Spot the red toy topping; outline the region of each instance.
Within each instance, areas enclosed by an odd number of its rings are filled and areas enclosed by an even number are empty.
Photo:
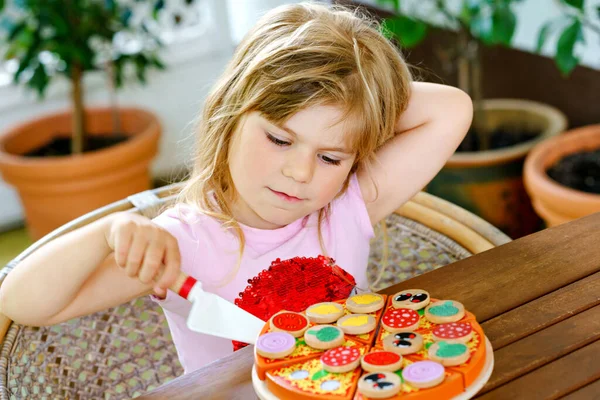
[[[418,323],[420,317],[418,313],[411,309],[402,308],[398,309],[391,309],[386,312],[382,318],[383,323],[384,323],[388,326],[395,328],[402,328],[411,326]]]
[[[270,267],[248,281],[248,285],[234,302],[238,306],[263,320],[267,321],[276,313],[282,310],[299,312],[304,310],[315,303],[339,300],[349,297],[356,284],[354,277],[335,264],[335,259],[320,255],[316,257],[297,257],[283,261],[279,258],[272,262]],[[246,346],[246,344],[234,341],[234,351]]]
[[[343,366],[354,362],[359,359],[361,355],[359,350],[355,347],[343,346],[339,346],[341,347],[334,348],[327,351],[321,356],[321,360],[323,364],[335,367]]]
[[[373,365],[383,366],[392,364],[396,363],[402,359],[400,355],[393,352],[387,351],[378,351],[365,355],[364,360],[366,362]]]
[[[292,332],[301,330],[305,328],[308,324],[308,320],[304,316],[297,313],[289,312],[285,312],[277,315],[273,318],[273,325],[279,329]]]

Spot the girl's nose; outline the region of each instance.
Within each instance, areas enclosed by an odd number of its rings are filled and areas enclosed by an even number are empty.
[[[308,183],[312,178],[314,171],[315,164],[314,156],[311,154],[299,152],[295,152],[286,154],[286,158],[282,172],[283,172],[284,176],[291,178],[300,183]]]

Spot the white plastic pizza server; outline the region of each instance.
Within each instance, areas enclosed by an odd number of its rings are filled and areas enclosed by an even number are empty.
[[[255,344],[259,334],[264,326],[264,321],[213,293],[207,292],[202,289],[202,284],[194,278],[180,271],[178,279],[169,289],[186,299],[192,302],[192,307],[187,320],[187,326],[192,330],[197,332],[251,344]]]

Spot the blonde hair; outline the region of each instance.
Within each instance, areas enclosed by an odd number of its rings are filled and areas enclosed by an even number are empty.
[[[386,141],[394,136],[394,128],[399,116],[407,107],[412,79],[409,69],[396,47],[382,35],[379,23],[367,16],[359,9],[351,10],[341,6],[310,2],[277,7],[265,14],[240,43],[226,69],[207,97],[199,124],[197,146],[191,175],[178,197],[178,202],[194,206],[202,213],[220,220],[224,229],[233,229],[239,239],[239,255],[238,264],[225,280],[226,284],[237,273],[245,246],[243,231],[233,217],[230,206],[236,195],[228,166],[229,148],[234,133],[245,113],[257,111],[266,119],[280,126],[299,110],[318,105],[333,105],[341,107],[343,111],[341,120],[349,121],[348,144],[357,155],[338,197],[346,191],[350,176],[361,164],[368,170],[370,164],[375,161],[375,153]],[[322,250],[326,254],[321,232],[321,223],[330,214],[330,204],[319,211],[318,232]]]

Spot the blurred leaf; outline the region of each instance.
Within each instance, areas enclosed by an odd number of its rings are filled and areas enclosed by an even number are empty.
[[[584,0],[563,0],[561,1],[571,6],[583,11],[584,4]]]
[[[158,0],[155,4],[154,6],[152,15],[154,19],[157,19],[158,17],[159,12],[163,9],[165,5],[164,0]]]
[[[493,34],[494,42],[510,46],[516,27],[517,20],[515,14],[511,11],[509,7],[506,6],[495,9],[492,17],[493,23]]]
[[[8,42],[13,41],[26,27],[26,21],[22,21],[22,22],[18,24],[13,26],[13,29],[9,31],[7,39]]]
[[[493,22],[492,18],[483,14],[481,14],[476,17],[472,19],[470,24],[471,32],[474,36],[478,38],[485,44],[489,45],[493,44],[494,40],[493,28]]]
[[[557,44],[557,50],[555,59],[559,69],[564,75],[568,75],[577,65],[579,63],[579,59],[574,54],[574,48],[577,41],[580,36],[580,32],[582,29],[581,21],[575,19],[572,24],[567,27],[561,34]]]
[[[474,13],[479,12],[481,4],[481,1],[479,0],[466,0],[464,3],[466,7],[467,8],[472,12]]]
[[[140,54],[135,58],[136,74],[136,75],[138,79],[142,84],[146,84],[146,77],[145,73],[146,71],[146,67],[148,63],[146,57]]]
[[[0,11],[2,11],[5,6],[5,0],[0,0]]]
[[[540,53],[545,43],[553,28],[554,24],[552,21],[544,24],[540,30],[538,36],[536,51],[538,53]]]
[[[125,8],[121,16],[121,21],[123,25],[127,26],[133,13],[131,9],[129,8]]]
[[[400,9],[400,0],[377,0],[376,2],[381,5],[391,4],[394,6],[394,10],[399,11]]]
[[[474,19],[477,18],[480,13],[480,2],[476,0],[468,0],[463,2],[459,18],[465,25],[471,25]],[[439,9],[444,7],[444,3],[438,2],[437,5]]]
[[[384,22],[385,28],[392,32],[397,39],[403,46],[408,48],[413,47],[421,42],[425,37],[427,33],[427,25],[421,21],[412,19],[403,15],[399,15],[385,20]]]
[[[162,62],[158,57],[154,56],[153,56],[150,61],[151,61],[152,65],[158,69],[162,70],[166,69],[165,65]]]
[[[600,7],[599,5],[596,9],[597,18],[600,18]]]
[[[28,85],[33,88],[37,91],[40,98],[43,97],[46,88],[49,82],[49,78],[45,71],[44,66],[39,62],[37,66],[34,70],[34,72],[28,83]]]

